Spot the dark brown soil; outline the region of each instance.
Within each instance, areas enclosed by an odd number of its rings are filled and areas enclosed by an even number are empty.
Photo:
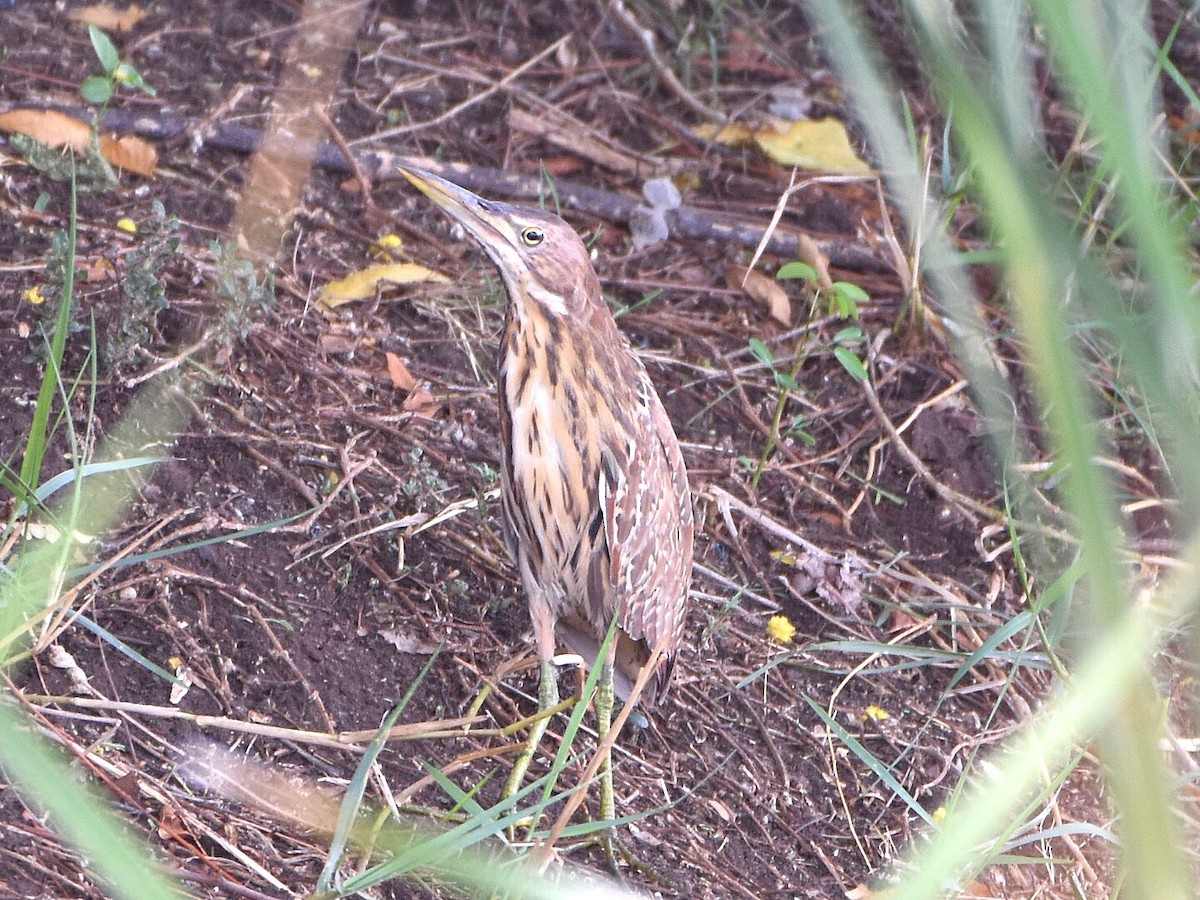
[[[92,321],[101,352],[98,383],[76,390],[69,413],[78,433],[111,429],[153,370],[184,375],[191,413],[178,440],[140,449],[167,456],[95,556],[177,550],[105,573],[79,599],[91,621],[154,664],[189,676],[192,688],[174,705],[164,679],[77,623],[55,641],[86,677],[95,708],[71,706],[72,674],[41,652],[9,673],[34,716],[82,754],[90,747],[127,774],[112,803],[198,895],[225,896],[233,885],[268,896],[287,895],[230,853],[233,845],[295,894],[311,890],[323,861],[323,841],[247,804],[193,794],[173,773],[200,735],[288,774],[344,786],[359,753],[310,742],[300,733],[376,729],[439,646],[443,648],[403,715],[403,723],[456,719],[488,688],[480,729],[507,725],[534,710],[535,680],[524,601],[498,532],[493,355],[504,303],[491,270],[412,190],[392,180],[373,184],[373,212],[346,173],[315,170],[276,263],[274,301],[253,311],[227,344],[203,336],[214,320],[215,242],[227,238],[249,157],[202,141],[213,119],[261,130],[297,21],[291,5],[165,1],[117,43],[159,95],[120,94],[113,110],[186,122],[188,132],[159,142],[160,173],[79,197],[81,283],[66,373],[85,371]],[[1007,692],[1001,662],[985,661],[948,691],[959,662],[1023,605],[1004,534],[943,499],[897,450],[860,387],[832,356],[833,336],[849,323],[825,317],[805,336],[785,332],[754,299],[726,287],[725,265],[748,262],[748,251],[713,240],[675,240],[631,255],[625,223],[568,211],[567,218],[597,241],[596,267],[614,304],[635,305],[660,284],[665,293],[620,320],[649,367],[683,442],[701,525],[688,634],[673,690],[647,730],[624,737],[617,758],[618,811],[628,815],[670,805],[627,830],[627,845],[659,878],[628,870],[631,885],[679,897],[836,897],[874,880],[924,823],[831,732],[806,700],[830,711],[928,811],[940,807],[975,751],[1027,715],[1045,680],[1023,670]],[[542,170],[619,194],[636,195],[639,180],[508,126],[510,109],[538,112],[540,97],[621,146],[685,164],[685,202],[764,226],[789,174],[753,151],[712,148],[684,136],[696,117],[655,75],[637,46],[593,4],[379,4],[371,8],[329,114],[347,140],[431,119],[477,95],[567,32],[578,63],[553,56],[451,118],[384,143],[389,150],[535,175]],[[993,507],[1001,503],[983,429],[937,328],[909,323],[884,245],[873,185],[813,183],[791,207],[784,226],[855,247],[878,267],[832,273],[869,291],[860,324],[879,349],[873,380],[883,409],[936,482]],[[65,226],[69,192],[0,143],[1,211],[0,458],[18,464],[41,377],[53,304],[31,305],[22,293],[41,282],[53,232]],[[848,115],[801,16],[782,3],[770,16],[735,7],[709,28],[722,59],[721,106],[740,110],[779,82],[800,86],[818,114]],[[77,104],[76,86],[98,68],[84,29],[51,4],[21,3],[0,13],[0,105]],[[499,768],[478,799],[494,802],[518,738],[461,733],[389,746],[380,759],[387,784],[407,807],[446,811],[454,803],[433,784],[409,792],[432,762],[468,789]],[[0,780],[0,897],[100,896],[102,891],[17,794]],[[452,273],[453,287],[411,286],[325,312],[313,301],[323,284],[369,264],[372,241],[390,231],[405,239],[401,257]],[[149,224],[154,200],[179,221],[179,249],[164,258],[165,308],[126,293],[132,251],[150,239],[118,230],[119,218]],[[780,390],[747,348],[752,337],[768,341],[784,373],[804,354],[783,424],[802,414],[813,444],[789,436],[754,480]],[[1096,877],[1084,862],[1055,867],[1000,866],[979,883],[988,896],[1070,896],[1070,877]],[[1091,788],[1073,783],[1061,816],[1103,818]],[[43,479],[69,466],[67,431],[58,427]],[[767,637],[766,623],[785,614],[798,630],[787,647]],[[176,710],[237,720],[241,731],[169,717]],[[663,15],[656,24],[665,45],[689,19]],[[708,58],[695,54],[696,96],[707,99]],[[1086,859],[1104,876],[1106,854],[1080,838]],[[386,896],[439,894],[409,882],[391,885]],[[387,352],[400,359],[416,384],[389,376]],[[1072,861],[1079,848],[1053,840],[1044,852]],[[581,849],[569,861],[600,870],[600,853]],[[806,301],[792,283],[795,318],[807,322]],[[293,737],[255,733],[262,725],[297,731]],[[589,751],[563,777],[577,780]]]

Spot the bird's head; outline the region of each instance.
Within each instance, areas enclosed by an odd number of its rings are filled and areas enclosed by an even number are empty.
[[[404,166],[401,171],[412,184],[461,224],[482,247],[500,272],[510,298],[520,316],[524,304],[536,302],[544,314],[559,316],[590,315],[598,305],[603,308],[599,283],[587,251],[577,233],[564,221],[552,213],[485,199],[436,175]]]

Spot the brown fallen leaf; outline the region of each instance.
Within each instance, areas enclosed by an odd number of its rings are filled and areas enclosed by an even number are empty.
[[[158,157],[157,149],[142,138],[132,135],[112,136],[101,136],[99,143],[102,156],[113,166],[146,177],[153,177],[156,168]]]
[[[449,283],[450,279],[443,274],[414,263],[396,263],[370,266],[339,279],[327,283],[318,299],[327,306],[335,307],[348,302],[373,297],[380,282],[402,285],[431,282]]]
[[[146,16],[145,10],[137,4],[129,4],[124,10],[119,11],[108,4],[101,3],[85,7],[69,13],[69,18],[87,25],[93,25],[104,30],[121,33],[129,31]]]
[[[441,404],[436,400],[428,389],[422,384],[414,387],[409,393],[402,404],[402,411],[412,413],[417,417],[429,420],[435,419]]]
[[[416,384],[416,380],[401,359],[394,353],[389,351],[385,353],[388,373],[394,387],[406,391],[411,391]]]
[[[725,274],[726,285],[731,289],[743,291],[766,308],[772,318],[786,327],[792,325],[792,315],[790,299],[778,281],[754,270],[742,266],[730,264],[726,267]]]
[[[799,251],[798,258],[812,267],[816,272],[819,286],[823,289],[828,289],[832,284],[832,279],[829,273],[829,260],[827,256],[807,233],[801,232],[798,236]]]
[[[90,127],[82,121],[54,110],[17,109],[0,114],[0,129],[25,135],[53,148],[69,147],[81,154],[87,151],[91,137]],[[157,162],[157,151],[154,146],[139,137],[128,135],[124,136],[102,136],[99,142],[101,155],[113,166],[149,177],[153,175]]]
[[[111,281],[116,279],[116,273],[113,265],[107,258],[97,257],[83,261],[84,278],[87,283],[95,283]]]
[[[88,125],[79,120],[57,111],[46,110],[18,109],[0,114],[0,130],[23,134],[51,147],[69,146],[79,152],[84,152],[88,147],[91,133]]]

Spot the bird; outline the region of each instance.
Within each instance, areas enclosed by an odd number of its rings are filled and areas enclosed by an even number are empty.
[[[559,644],[600,670],[593,700],[600,740],[611,729],[614,697],[627,702],[642,669],[654,661],[639,699],[653,705],[666,695],[684,634],[694,547],[694,513],[686,469],[677,436],[646,369],[617,326],[584,243],[567,221],[547,211],[485,199],[435,174],[406,164],[400,170],[410,183],[457,222],[480,245],[498,271],[508,297],[498,359],[502,533],[526,594],[540,668],[539,716],[507,782],[505,797],[518,791],[559,698],[554,657]],[[610,748],[601,764],[600,821],[611,821],[616,814]],[[614,635],[602,660],[599,652],[612,627]]]

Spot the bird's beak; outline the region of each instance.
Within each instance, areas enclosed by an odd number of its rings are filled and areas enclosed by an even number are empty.
[[[494,246],[501,240],[506,240],[509,229],[503,215],[490,210],[487,202],[473,193],[434,174],[403,165],[399,170],[415,187],[464,226],[467,231],[486,248]]]

